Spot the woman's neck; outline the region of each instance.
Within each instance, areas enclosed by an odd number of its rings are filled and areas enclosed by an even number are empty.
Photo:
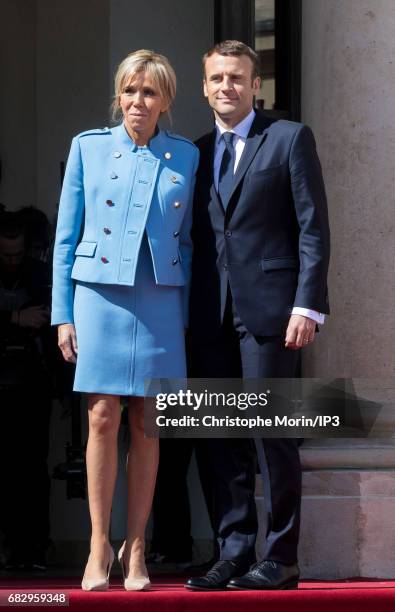
[[[150,133],[142,132],[137,132],[133,130],[124,123],[124,126],[128,134],[137,146],[146,146],[155,133],[155,129],[151,132]]]

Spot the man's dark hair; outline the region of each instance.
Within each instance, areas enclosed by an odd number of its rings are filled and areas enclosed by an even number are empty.
[[[252,63],[252,79],[254,79],[258,76],[260,76],[260,69],[259,58],[256,52],[250,47],[240,41],[234,40],[225,40],[215,45],[215,46],[205,53],[202,59],[203,65],[203,74],[205,78],[205,68],[206,60],[215,53],[225,56],[245,56],[249,57]]]

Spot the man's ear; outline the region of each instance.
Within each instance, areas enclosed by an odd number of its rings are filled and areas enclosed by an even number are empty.
[[[204,96],[207,97],[208,97],[207,87],[205,78],[203,81],[203,88]]]
[[[261,78],[258,76],[254,78],[252,83],[252,87],[254,91],[254,95],[255,95],[259,92],[261,85]]]

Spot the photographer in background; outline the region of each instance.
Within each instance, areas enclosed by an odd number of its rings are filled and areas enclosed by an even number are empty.
[[[0,395],[1,415],[0,454],[0,481],[3,492],[2,503],[0,510],[0,528],[3,533],[8,554],[6,569],[46,569],[45,554],[49,539],[49,480],[47,464],[49,429],[51,402],[51,376],[49,371],[50,331],[49,322],[50,268],[46,263],[30,257],[24,218],[21,213],[0,212]]]
[[[27,255],[35,259],[46,262],[49,261],[48,253],[50,248],[52,229],[48,218],[44,212],[34,206],[26,206],[18,210],[18,213],[25,224],[28,249]]]

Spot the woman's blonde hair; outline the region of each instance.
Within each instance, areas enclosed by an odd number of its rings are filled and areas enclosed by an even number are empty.
[[[168,108],[167,112],[170,120],[169,108],[175,98],[176,92],[176,76],[174,70],[166,57],[151,50],[142,49],[131,53],[120,63],[115,74],[114,97],[111,107],[112,119],[117,122],[121,119],[122,115],[120,104],[120,96],[126,87],[137,73],[142,72],[147,72],[151,77],[158,90],[161,97],[164,101]]]

